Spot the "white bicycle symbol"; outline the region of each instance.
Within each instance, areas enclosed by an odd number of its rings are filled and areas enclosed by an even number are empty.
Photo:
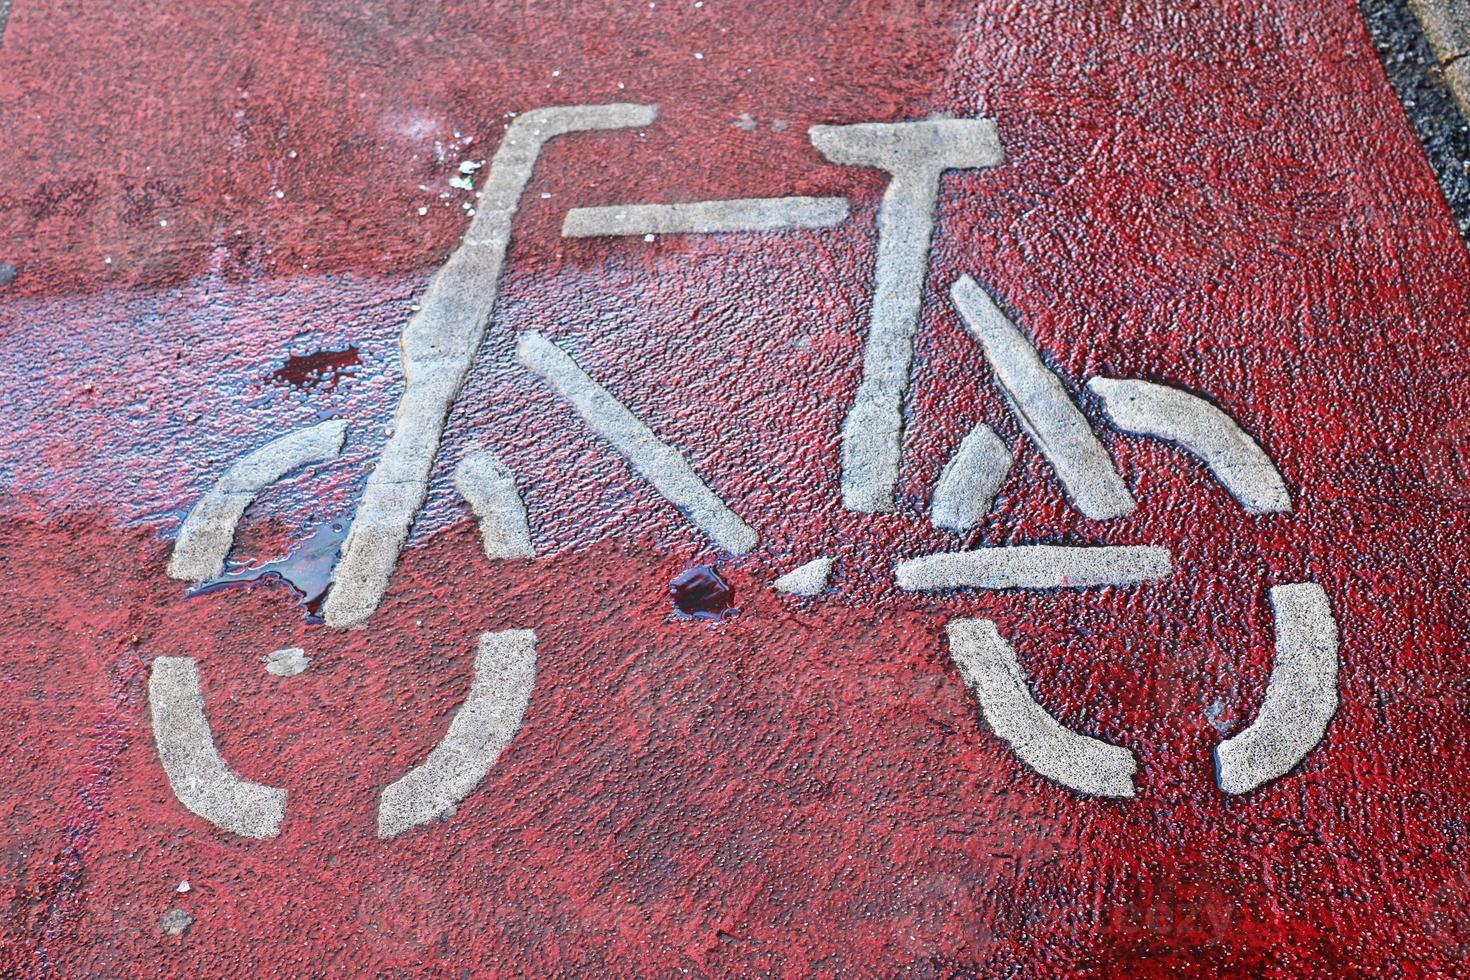
[[[381,602],[414,518],[423,504],[446,421],[488,329],[515,213],[543,145],[561,134],[651,125],[657,111],[648,105],[546,107],[516,117],[496,150],[464,240],[435,275],[401,338],[405,385],[392,433],[365,487],[322,608],[327,626],[349,628],[364,624]],[[878,214],[877,278],[860,387],[842,428],[842,498],[849,510],[892,511],[899,470],[902,418],[941,176],[948,169],[997,167],[1004,157],[991,120],[933,118],[921,121],[812,127],[810,140],[832,162],[885,169],[891,177]],[[1289,772],[1319,743],[1337,707],[1338,631],[1325,591],[1312,581],[1271,586],[1277,650],[1264,701],[1253,723],[1215,749],[1218,783],[1227,793],[1245,793]],[[1105,521],[1132,512],[1135,500],[1067,387],[990,296],[969,277],[960,277],[949,293],[1028,438],[1046,457],[1073,503],[1088,517]],[[480,636],[470,693],[427,760],[384,789],[379,800],[378,836],[388,838],[451,813],[473,791],[520,728],[536,673],[536,632],[520,628]],[[989,619],[955,619],[946,627],[952,658],[990,727],[1034,772],[1084,794],[1131,798],[1137,765],[1131,750],[1067,729],[1033,698],[1012,648]],[[197,666],[191,658],[159,657],[152,664],[149,689],[155,740],[172,789],[186,808],[221,828],[250,838],[274,837],[284,817],[287,791],[242,780],[219,757],[205,713]],[[683,456],[581,368],[569,353],[537,333],[520,336],[516,355],[691,522],[733,556],[758,548],[760,536],[701,480]],[[1247,511],[1262,516],[1291,510],[1286,483],[1266,452],[1221,409],[1198,395],[1146,381],[1093,378],[1086,385],[1123,433],[1162,439],[1197,457]],[[897,563],[897,583],[906,590],[1083,588],[1147,583],[1172,574],[1168,549],[1152,545],[1070,547],[1038,544],[930,554]],[[220,576],[244,511],[261,491],[300,467],[337,458],[348,424],[335,419],[274,438],[232,464],[183,521],[167,572],[176,579],[200,583]],[[786,197],[571,209],[562,230],[570,237],[740,232],[829,227],[847,218],[844,198]],[[980,422],[963,440],[936,483],[929,518],[940,527],[965,531],[987,514],[1011,465],[1011,452],[990,426]],[[485,554],[492,559],[535,557],[527,515],[510,471],[490,453],[478,452],[459,464],[454,481],[477,515]],[[834,560],[819,556],[771,583],[778,591],[812,598],[826,589]]]

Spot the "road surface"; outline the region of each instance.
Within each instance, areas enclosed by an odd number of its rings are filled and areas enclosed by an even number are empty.
[[[1193,3],[593,3],[85,5],[0,0],[0,487],[0,760],[0,972],[9,975],[1275,975],[1460,973],[1470,955],[1465,577],[1470,564],[1470,253],[1357,6],[1320,0]]]

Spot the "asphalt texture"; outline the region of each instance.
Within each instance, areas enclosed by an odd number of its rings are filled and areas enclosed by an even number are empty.
[[[1470,241],[1470,130],[1445,81],[1424,32],[1404,0],[1361,0],[1360,6],[1375,47],[1390,82],[1421,141],[1461,233]]]

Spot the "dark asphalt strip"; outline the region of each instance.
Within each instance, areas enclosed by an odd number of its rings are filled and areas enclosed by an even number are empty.
[[[1360,0],[1360,8],[1388,77],[1423,146],[1463,237],[1470,241],[1470,132],[1443,78],[1424,32],[1404,0]]]

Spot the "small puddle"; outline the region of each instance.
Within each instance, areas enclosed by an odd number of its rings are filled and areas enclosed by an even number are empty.
[[[733,607],[735,596],[733,589],[710,567],[698,566],[681,573],[670,582],[670,592],[676,612],[683,618],[708,619],[721,619],[738,614],[738,610]]]
[[[190,590],[187,594],[191,597],[263,580],[284,582],[299,596],[299,604],[305,607],[308,621],[320,623],[320,608],[331,582],[331,573],[351,522],[342,519],[316,525],[306,539],[285,557],[257,565],[245,563],[228,563],[223,574]]]

